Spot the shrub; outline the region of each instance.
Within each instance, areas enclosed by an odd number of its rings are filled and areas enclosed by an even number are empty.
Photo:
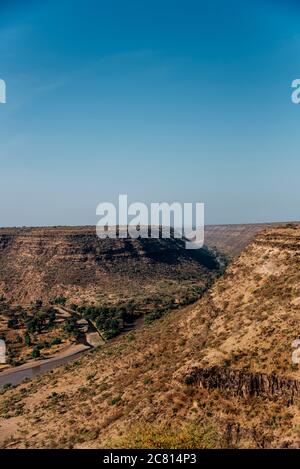
[[[27,346],[31,346],[31,341],[30,334],[27,332],[26,332],[24,337],[25,345]]]
[[[9,329],[14,329],[18,327],[18,319],[16,318],[12,318],[8,320],[8,324],[7,324]]]
[[[112,339],[113,338],[117,336],[120,332],[118,329],[111,329],[104,331],[102,335],[103,335],[106,340]]]
[[[57,337],[58,338],[54,338],[51,342],[51,345],[57,345],[61,344],[62,340],[61,339]]]
[[[158,309],[146,315],[145,319],[145,323],[148,324],[149,324],[156,320],[161,318],[168,310],[162,309]]]
[[[115,405],[118,404],[121,400],[121,396],[119,395],[116,396],[109,401],[110,406],[111,405]]]
[[[208,423],[188,424],[181,428],[174,429],[155,424],[146,423],[140,424],[123,437],[116,439],[113,443],[113,447],[117,448],[154,449],[212,449],[222,446],[221,438],[217,430],[213,425]]]
[[[66,302],[67,302],[67,298],[61,295],[54,297],[49,300],[50,304],[59,305],[65,306]]]
[[[32,303],[33,307],[37,308],[41,308],[43,305],[43,301],[40,299],[36,299],[35,302]]]
[[[35,347],[32,352],[31,354],[32,358],[39,358],[40,356],[40,351],[39,347]]]
[[[69,333],[74,333],[76,330],[76,317],[71,317],[70,319],[69,317],[64,325],[64,330]]]

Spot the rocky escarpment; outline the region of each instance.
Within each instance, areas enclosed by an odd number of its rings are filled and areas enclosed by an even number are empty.
[[[177,239],[122,239],[98,239],[95,227],[54,227],[52,228],[28,228],[0,229],[0,292],[10,301],[25,304],[37,298],[47,299],[51,296],[63,294],[76,301],[83,298],[94,300],[104,292],[113,294],[117,291],[139,288],[144,285],[166,279],[177,281],[182,280],[201,279],[209,271],[217,268],[217,264],[213,256],[205,250],[194,252],[186,250],[182,241]]]
[[[260,397],[271,400],[282,400],[287,405],[291,405],[300,402],[300,380],[283,378],[275,374],[257,373],[252,373],[247,371],[217,366],[206,368],[195,368],[185,377],[184,382],[188,385],[199,386],[203,388],[212,390],[216,389],[223,391],[232,396],[239,396],[246,399],[254,397]]]
[[[284,233],[283,230],[273,231],[269,233],[264,233],[264,235],[258,235],[256,239],[256,244],[258,245],[265,246],[282,250],[284,249],[299,252],[300,248],[300,236],[296,234],[297,225],[290,227],[290,233]],[[293,234],[293,230],[295,230],[295,234]]]
[[[44,298],[62,294],[66,294],[75,300],[79,298],[95,299],[103,291],[114,293],[117,287],[127,292],[130,281],[132,289],[132,279],[138,279],[140,284],[150,281],[165,279],[186,280],[197,279],[216,268],[214,261],[208,253],[203,250],[199,252],[185,250],[182,242],[177,239],[99,239],[93,226],[77,227],[15,228],[0,228],[0,293],[12,302],[27,303],[39,297]],[[262,224],[251,225],[209,225],[205,227],[205,244],[227,254],[235,256],[248,244],[252,241],[255,235],[270,225]]]

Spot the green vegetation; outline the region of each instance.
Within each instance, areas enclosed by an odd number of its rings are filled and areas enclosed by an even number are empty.
[[[40,348],[37,346],[35,346],[31,354],[32,358],[39,358],[40,356]]]
[[[50,304],[55,305],[60,305],[65,306],[66,302],[67,302],[67,298],[63,296],[57,296],[55,297],[54,297],[49,300]]]
[[[140,449],[144,448],[151,449],[211,449],[223,446],[220,440],[220,436],[216,428],[211,424],[207,424],[200,422],[197,424],[189,424],[181,428],[172,428],[146,423],[137,426],[129,433],[113,442],[113,447],[118,448],[131,448]]]
[[[54,338],[51,342],[51,345],[58,345],[62,343],[60,342],[62,342],[60,338],[56,337],[58,338]]]
[[[40,333],[43,331],[51,329],[53,326],[56,318],[56,314],[54,309],[51,307],[45,310],[37,310],[33,311],[34,315],[29,317],[25,320],[25,324],[27,332],[32,333],[36,333],[34,332]]]
[[[81,315],[82,317],[95,323],[96,328],[101,331],[106,339],[110,339],[118,335],[122,331],[125,324],[132,321],[138,317],[135,313],[135,306],[131,304],[123,304],[115,306],[92,306],[80,307],[76,309]]]
[[[157,309],[152,312],[146,315],[145,319],[145,323],[148,324],[149,324],[158,319],[159,319],[169,311],[170,310],[164,309]]]
[[[116,405],[122,401],[120,400],[122,400],[120,395],[118,395],[114,397],[109,401],[110,406],[111,405]]]
[[[77,319],[75,316],[66,321],[57,321],[57,313],[55,307],[44,304],[42,300],[38,299],[30,304],[26,309],[20,306],[13,306],[3,300],[0,303],[0,315],[7,318],[7,329],[3,328],[0,334],[2,339],[5,340],[7,347],[7,363],[13,366],[16,366],[25,363],[28,358],[39,358],[41,349],[49,349],[53,345],[58,345],[70,335],[77,339],[78,331],[76,323]],[[53,336],[53,332],[57,330],[57,336]]]
[[[148,296],[144,295],[136,295],[125,302],[120,302],[116,304],[104,304],[96,306],[92,305],[79,306],[75,304],[72,305],[72,310],[77,312],[83,318],[91,321],[100,332],[105,339],[112,339],[121,333],[128,326],[141,316],[145,316],[145,324],[149,324],[167,314],[170,310],[189,305],[200,299],[211,286],[215,279],[223,270],[227,264],[225,257],[220,258],[215,254],[214,260],[220,265],[220,269],[217,274],[207,275],[204,283],[193,283],[189,280],[178,285],[177,281],[163,281],[157,284],[157,291],[153,294]]]
[[[76,323],[77,319],[74,315],[69,318],[68,317],[64,325],[64,330],[69,333],[74,333],[76,330]]]
[[[11,329],[17,329],[19,325],[19,323],[18,319],[14,317],[14,318],[9,319],[8,322],[8,328]]]
[[[32,344],[30,334],[27,332],[26,331],[24,338],[24,339],[26,346],[31,346],[31,342]]]

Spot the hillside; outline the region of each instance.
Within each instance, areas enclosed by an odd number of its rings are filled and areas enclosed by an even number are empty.
[[[166,280],[175,281],[198,280],[210,270],[214,270],[217,266],[213,256],[203,250],[196,252],[186,250],[181,240],[173,239],[100,239],[96,236],[95,227],[55,227],[51,228],[0,228],[0,292],[9,302],[25,305],[39,298],[46,301],[55,296],[64,295],[73,303],[89,303],[96,302],[110,295],[119,299],[142,292],[152,294],[158,282]]]
[[[6,342],[6,365],[0,365],[0,370],[10,367],[22,366],[37,359],[53,357],[59,352],[70,353],[90,344],[90,334],[98,335],[98,340],[109,339],[133,328],[144,321],[151,322],[172,309],[195,302],[221,272],[221,256],[205,248],[195,251],[186,250],[183,239],[99,239],[93,227],[59,227],[53,228],[0,229],[0,338]]]
[[[11,303],[26,305],[39,298],[47,301],[52,297],[64,295],[72,302],[96,302],[110,295],[117,300],[143,292],[152,294],[153,283],[167,279],[174,282],[196,279],[215,267],[213,260],[202,251],[198,253],[185,250],[180,240],[170,239],[97,239],[94,226],[77,227],[15,228],[0,228],[0,293]],[[270,226],[265,224],[250,224],[248,225],[206,225],[205,230],[205,244],[209,247],[232,257],[238,255],[253,239],[258,232]]]
[[[29,383],[5,392],[1,397],[1,419],[0,436],[2,447],[144,447],[299,447],[300,401],[300,371],[297,363],[292,364],[292,343],[300,334],[299,287],[300,226],[272,228],[258,234],[256,238],[203,298],[193,305],[173,311],[157,321],[125,336],[117,338],[72,364],[57,369]]]

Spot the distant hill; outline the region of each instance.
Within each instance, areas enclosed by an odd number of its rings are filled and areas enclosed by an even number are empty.
[[[205,244],[212,248],[216,248],[220,251],[234,257],[240,254],[245,247],[253,240],[258,233],[266,229],[278,226],[283,226],[287,223],[258,223],[256,224],[242,224],[208,225],[205,226]]]

